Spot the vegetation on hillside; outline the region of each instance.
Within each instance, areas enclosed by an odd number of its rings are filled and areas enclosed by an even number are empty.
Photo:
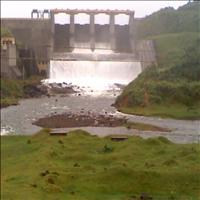
[[[158,64],[157,66],[152,66],[143,71],[143,73],[139,75],[137,79],[130,83],[116,101],[116,105],[119,110],[129,113],[143,115],[156,115],[180,118],[200,118],[200,58],[200,34],[196,32],[189,32],[169,33],[168,34],[169,29],[164,31],[168,32],[157,36],[158,32],[152,36],[148,31],[148,26],[147,29],[144,33],[148,35],[148,39],[154,40],[157,54]],[[191,2],[192,6],[186,5],[176,11],[179,16],[181,12],[185,12],[186,17],[191,16],[186,13],[192,13],[191,9],[195,9],[193,15],[197,9]],[[171,12],[171,10],[167,12],[168,9],[164,9],[152,15],[157,19],[161,14]],[[162,22],[162,16],[159,25],[156,20],[152,20],[150,25],[154,26],[158,25],[156,30],[159,30],[159,26]],[[187,27],[188,31],[190,30],[189,24]],[[146,18],[151,20],[151,16]],[[196,5],[195,1],[194,5]]]
[[[140,199],[144,196],[152,197],[155,200],[167,199],[186,200],[198,200],[200,179],[199,165],[200,161],[198,144],[174,144],[162,137],[145,139],[138,137],[130,137],[126,140],[122,142],[114,142],[108,138],[100,138],[90,135],[84,131],[78,130],[70,133],[66,136],[49,136],[49,130],[44,130],[33,136],[1,136],[1,199],[13,199],[17,200],[26,199],[33,200],[54,199],[103,200],[113,200]]]
[[[187,31],[194,32],[199,32],[200,22],[200,4],[197,0],[197,2],[192,2],[186,4],[186,5],[179,7],[176,11],[174,8],[170,7],[164,8],[159,11],[152,14],[145,18],[141,19],[139,23],[137,25],[137,36],[139,39],[144,38],[151,36],[159,35],[164,34],[170,33],[189,32]]]

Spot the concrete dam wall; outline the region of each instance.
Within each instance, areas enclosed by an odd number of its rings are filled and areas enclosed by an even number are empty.
[[[45,60],[49,61],[54,51],[59,52],[72,51],[69,44],[70,40],[69,24],[62,25],[58,24],[55,24],[55,29],[53,33],[52,28],[52,23],[50,19],[34,19],[12,18],[5,18],[1,20],[1,27],[8,29],[12,32],[18,44],[22,45],[26,48],[30,48],[34,50],[37,60],[45,61]],[[129,26],[127,25],[122,26],[118,25],[115,25],[116,51],[119,52],[131,52],[131,49],[129,37]],[[95,44],[96,48],[103,49],[110,49],[109,29],[109,25],[101,25],[95,24]],[[74,48],[82,47],[85,48],[91,48],[89,43],[90,39],[89,28],[89,24],[84,25],[76,24],[75,27],[75,41]]]
[[[16,40],[18,46],[23,46],[24,48],[28,48],[33,49],[38,60],[44,60],[48,61],[50,59],[53,48],[53,34],[51,28],[51,21],[48,19],[38,19],[8,18],[3,18],[5,19],[1,19],[1,27],[10,30],[14,36]]]
[[[58,24],[55,24],[54,46],[54,51],[58,52],[73,51],[70,47],[70,37],[69,24],[62,25]],[[131,53],[131,49],[129,37],[129,26],[127,25],[122,26],[118,25],[115,25],[115,36],[116,40],[115,45],[115,51],[118,52],[127,52]],[[109,25],[100,25],[96,24],[95,27],[95,37],[94,35],[95,47],[97,49],[110,49],[109,29]],[[75,27],[75,41],[74,48],[90,48],[90,41],[89,28],[89,24],[84,25],[76,24]]]
[[[103,62],[101,61],[126,62],[142,62],[148,64],[142,64],[142,70],[155,61],[156,57],[152,42],[136,41],[135,35],[136,29],[136,24],[133,11],[103,10],[68,10],[70,9],[62,10],[53,9],[53,10],[48,11],[48,18],[42,17],[44,12],[40,18],[38,14],[34,9],[38,17],[36,18],[27,19],[7,18],[1,19],[1,27],[10,30],[16,39],[17,47],[22,48],[22,50],[27,49],[35,55],[29,59],[35,59],[27,65],[35,62],[39,72],[44,71],[49,75],[50,60],[56,60],[81,61],[81,57],[85,61],[96,61]],[[70,15],[70,24],[61,25],[55,23],[54,15],[59,13],[63,12]],[[87,13],[90,17],[90,23],[82,25],[74,23],[74,16],[79,13]],[[94,14],[105,13],[110,16],[109,24],[103,25],[95,24]],[[123,13],[129,16],[129,24],[121,26],[122,25],[115,24],[115,15],[119,14]],[[101,49],[103,50],[100,52],[94,50]],[[83,51],[79,52],[81,48]],[[57,52],[56,58],[54,57]],[[23,51],[21,51],[22,55]]]

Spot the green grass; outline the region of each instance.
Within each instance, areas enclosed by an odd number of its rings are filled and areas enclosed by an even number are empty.
[[[0,93],[1,91],[1,107],[6,107],[11,105],[15,105],[18,104],[18,101],[25,96],[24,90],[23,87],[27,85],[37,85],[41,82],[39,81],[43,78],[40,76],[33,76],[24,80],[14,79],[5,79],[1,78],[0,80],[1,84]]]
[[[182,63],[183,59],[185,55],[185,52],[188,47],[195,46],[197,42],[197,41],[200,37],[199,33],[195,32],[182,32],[180,33],[173,33],[165,34],[149,37],[149,39],[151,39],[155,41],[155,45],[157,58],[159,67],[163,67],[167,68],[175,66],[181,63]]]
[[[18,99],[16,98],[2,98],[1,101],[1,107],[6,107],[12,105],[17,105],[18,103]]]
[[[149,124],[144,123],[132,122],[129,121],[125,123],[124,122],[123,126],[129,129],[135,129],[145,131],[158,131],[169,132],[170,130],[166,128],[161,127]],[[121,109],[123,110],[119,110],[121,111],[128,114],[135,114],[130,111],[129,113],[127,109],[127,112],[124,111],[126,111],[126,107],[125,110]]]
[[[1,79],[1,107],[6,107],[10,105],[14,105],[18,104],[18,100],[23,97],[23,81],[21,80],[2,79]]]
[[[119,111],[124,113],[136,115],[151,116],[159,116],[163,118],[186,119],[192,120],[196,119],[200,119],[200,104],[198,104],[192,107],[188,107],[184,105],[180,104],[174,104],[176,105],[170,104],[172,105],[168,104],[163,104],[161,105],[151,105],[147,107],[133,106],[135,107],[121,107],[120,106]]]
[[[114,142],[108,138],[99,138],[88,134],[80,130],[75,131],[66,136],[48,136],[48,130],[45,130],[33,136],[1,136],[1,200],[20,200],[24,199],[33,200],[47,199],[58,200],[62,199],[77,200],[129,200],[133,195],[137,200],[142,193],[147,193],[155,199],[162,199],[199,200],[200,173],[199,169],[200,165],[199,148],[198,144],[189,144],[185,145],[177,144],[173,144],[163,137],[147,139],[146,140],[139,137],[131,137],[127,140],[122,142]]]

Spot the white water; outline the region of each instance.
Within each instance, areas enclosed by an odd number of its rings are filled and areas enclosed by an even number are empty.
[[[140,62],[126,62],[104,61],[64,61],[50,60],[50,68],[49,79],[45,80],[46,83],[60,83],[64,82],[70,84],[75,85],[80,87],[87,91],[95,91],[95,92],[111,90],[113,89],[115,84],[119,84],[126,85],[137,77],[141,72],[141,66]]]

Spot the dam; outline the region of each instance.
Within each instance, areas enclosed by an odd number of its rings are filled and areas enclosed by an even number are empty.
[[[133,11],[107,10],[71,10],[55,9],[50,12],[52,23],[52,29],[55,35],[54,44],[54,52],[49,65],[48,75],[49,79],[46,82],[70,83],[80,87],[94,91],[101,90],[108,90],[113,88],[114,84],[121,84],[125,85],[137,77],[140,72],[142,71],[140,62],[135,53],[135,41],[133,31],[134,13]],[[54,16],[59,13],[64,13],[69,16],[69,24],[59,25],[54,23]],[[79,24],[75,24],[75,16],[80,13],[83,13],[89,15],[89,23],[83,25]],[[115,24],[115,16],[121,14],[128,15],[129,19],[128,25],[121,26]],[[109,19],[109,23],[103,25],[95,24],[95,16],[102,13],[108,15]]]
[[[83,80],[93,83],[102,80],[102,84],[109,83],[127,84],[134,79],[148,66],[156,62],[156,57],[154,49],[154,45],[152,41],[137,41],[135,34],[137,27],[137,19],[134,18],[134,11],[126,10],[95,10],[61,9],[42,10],[32,9],[31,18],[23,19],[1,19],[2,27],[9,29],[15,37],[17,42],[23,45],[25,49],[31,49],[32,52],[28,66],[36,67],[40,73],[44,72],[48,81],[63,82],[77,82],[78,77],[83,84]],[[62,13],[69,17],[69,22],[62,25],[54,23],[56,15]],[[88,16],[89,22],[82,24],[76,23],[76,16],[80,14],[84,14]],[[96,16],[102,14],[107,15],[109,23],[101,24],[96,23]],[[116,17],[122,15],[128,16],[128,23],[124,25],[116,24]],[[32,66],[34,62],[36,66]],[[22,54],[22,60],[24,59]]]
[[[65,26],[66,35],[65,36],[68,40],[68,45],[69,49],[78,48],[89,48],[93,51],[98,48],[104,48],[112,50],[117,51],[117,41],[121,41],[116,37],[122,32],[119,26],[117,27],[115,23],[115,15],[128,15],[129,19],[129,24],[121,29],[124,30],[123,39],[123,44],[126,40],[127,47],[125,48],[134,53],[134,48],[135,48],[133,32],[134,16],[134,11],[114,10],[80,10],[74,9],[76,10],[64,9],[52,9],[50,13],[52,24],[52,30],[55,34],[57,26],[54,26],[54,21],[55,15],[60,13],[64,13],[69,16],[70,20],[69,24]],[[109,24],[105,25],[99,25],[95,24],[95,15],[103,14],[108,15],[109,19]],[[80,14],[84,14],[89,15],[89,24],[85,24],[81,26],[80,24],[75,24],[75,17]],[[128,49],[131,48],[131,50]]]

